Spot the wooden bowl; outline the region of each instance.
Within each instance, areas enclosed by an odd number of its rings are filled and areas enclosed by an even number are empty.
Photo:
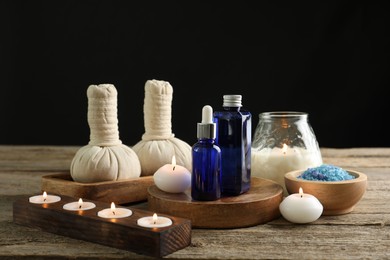
[[[286,188],[289,194],[299,193],[299,188],[302,187],[304,193],[310,194],[316,197],[320,201],[323,206],[323,215],[339,215],[349,213],[353,210],[355,205],[360,201],[366,190],[367,184],[367,176],[363,173],[351,170],[345,170],[356,178],[351,180],[337,181],[319,181],[307,180],[296,178],[305,171],[303,170],[297,170],[286,173],[284,177]]]

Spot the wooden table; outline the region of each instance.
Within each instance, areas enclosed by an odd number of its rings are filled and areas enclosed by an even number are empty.
[[[368,176],[368,185],[367,192],[351,214],[337,216],[323,216],[314,223],[304,225],[292,224],[280,218],[266,224],[248,228],[232,229],[192,229],[192,245],[171,254],[165,258],[205,259],[299,259],[344,259],[355,258],[390,259],[390,148],[364,148],[342,149],[321,148],[324,162],[363,172]],[[0,258],[22,258],[35,259],[60,258],[95,259],[150,258],[130,252],[53,234],[36,229],[14,224],[12,220],[12,203],[23,196],[40,193],[41,175],[67,171],[72,158],[79,147],[43,146],[0,146]],[[146,203],[140,203],[135,207],[146,208]]]

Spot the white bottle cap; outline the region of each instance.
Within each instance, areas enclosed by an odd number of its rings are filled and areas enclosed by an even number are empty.
[[[213,121],[213,110],[211,106],[209,105],[205,105],[202,109],[202,122],[197,124],[197,139],[202,138],[215,139],[216,135],[216,125]]]
[[[205,105],[202,109],[202,124],[209,124],[213,123],[213,118],[212,120],[213,114],[213,110],[211,106],[209,105]]]

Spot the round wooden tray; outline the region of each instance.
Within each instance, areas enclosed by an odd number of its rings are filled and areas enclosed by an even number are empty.
[[[182,193],[168,193],[158,189],[154,184],[148,188],[148,206],[150,211],[186,218],[191,220],[192,227],[197,228],[234,228],[247,227],[266,223],[280,216],[279,205],[283,198],[283,190],[281,186],[275,182],[257,177],[252,177],[251,182],[251,187],[249,191],[239,196],[224,197],[215,201],[198,201],[192,200],[190,189]]]

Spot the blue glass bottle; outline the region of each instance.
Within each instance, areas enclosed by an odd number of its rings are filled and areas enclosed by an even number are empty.
[[[215,144],[216,126],[213,122],[213,111],[211,106],[205,105],[202,110],[202,122],[197,124],[197,134],[198,142],[193,145],[192,150],[192,170],[191,191],[191,195],[194,200],[208,201],[220,199],[221,195],[221,152],[220,148]]]
[[[235,196],[246,192],[250,189],[251,179],[251,140],[252,116],[250,112],[242,108],[242,95],[223,95],[223,110],[214,112],[214,121],[216,124],[216,144],[220,147],[221,151],[222,168],[221,173],[221,187],[222,195],[231,195]]]

